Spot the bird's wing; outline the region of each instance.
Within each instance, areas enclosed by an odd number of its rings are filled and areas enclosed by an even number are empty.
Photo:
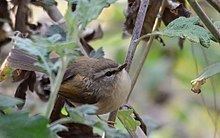
[[[97,103],[99,99],[98,97],[93,91],[89,90],[85,83],[86,78],[77,74],[72,78],[65,81],[64,80],[60,88],[59,94],[69,99],[70,99],[70,101],[77,103],[88,104],[92,104]]]

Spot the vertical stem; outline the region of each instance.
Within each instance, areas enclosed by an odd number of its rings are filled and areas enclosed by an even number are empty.
[[[57,76],[56,76],[54,81],[50,81],[55,83],[51,83],[51,90],[50,97],[48,103],[47,109],[45,115],[48,119],[49,119],[53,110],[56,100],[59,90],[61,84],[63,79],[64,74],[66,70],[68,62],[68,60],[66,56],[65,55],[62,59],[61,57],[62,62],[61,60],[62,66],[61,64],[61,69],[59,69]],[[50,77],[50,80],[54,79]]]
[[[219,12],[220,12],[220,1],[218,0],[206,0],[207,2]]]
[[[128,51],[126,58],[125,63],[127,63],[126,71],[128,71],[129,73],[130,66],[132,62],[133,57],[136,50],[137,44],[137,42],[135,40],[139,38],[141,34],[142,29],[145,17],[148,7],[149,3],[149,0],[142,0],[140,6],[137,16],[135,24],[133,31],[131,40]]]
[[[20,0],[19,2],[17,11],[15,19],[15,29],[16,31],[20,31],[22,33],[27,33],[26,24],[26,23],[28,19],[28,14],[29,10],[27,5],[29,4],[30,0]]]
[[[143,52],[139,55],[141,55],[140,62],[138,65],[137,70],[136,70],[132,81],[131,88],[130,92],[127,98],[127,103],[128,101],[130,96],[136,83],[138,77],[142,68],[146,58],[148,54],[151,47],[153,41],[155,37],[155,35],[152,35],[147,43],[147,45],[145,41],[143,44],[142,49],[141,51]],[[160,24],[161,20],[161,18],[163,14],[167,0],[163,0],[160,8],[156,19],[153,27],[152,32],[153,32],[157,29]]]
[[[125,62],[127,63],[126,71],[128,71],[129,73],[130,66],[132,62],[133,57],[137,46],[137,42],[134,41],[139,38],[141,34],[142,28],[147,10],[149,4],[149,0],[142,0],[140,6],[137,16],[134,29],[133,30],[132,38],[130,43],[128,51]],[[111,112],[109,116],[108,121],[113,122],[115,122],[117,114],[117,110],[116,110],[112,112]]]
[[[188,2],[193,9],[202,21],[204,24],[213,35],[216,39],[216,41],[220,42],[220,33],[216,27],[215,27],[210,19],[205,13],[196,0],[188,0]]]

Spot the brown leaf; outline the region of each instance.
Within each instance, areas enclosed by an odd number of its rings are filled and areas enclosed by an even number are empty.
[[[15,82],[22,81],[20,80],[24,79],[25,75],[27,71],[18,69],[17,69],[13,71],[12,74],[12,80]]]
[[[166,6],[162,19],[166,25],[175,19],[181,16],[189,17],[190,13],[189,12],[181,3],[169,1],[166,5]],[[133,29],[135,24],[136,19],[140,4],[140,0],[128,0],[128,4],[127,9],[125,14],[126,20],[124,24],[124,33],[122,34],[132,34]],[[162,0],[150,0],[144,23],[141,35],[143,35],[151,32],[156,18],[160,7],[162,2]]]
[[[97,25],[91,28],[86,28],[86,29],[81,35],[80,41],[84,48],[84,49],[89,56],[90,52],[94,50],[93,48],[88,42],[98,39],[102,38],[103,36],[103,31],[100,25],[100,24]]]
[[[163,14],[162,19],[165,25],[167,25],[171,22],[177,18],[181,17],[179,16],[190,17],[190,13],[191,14],[184,6],[184,5],[178,2],[175,2],[169,1],[168,5],[165,9]]]
[[[31,71],[27,71],[22,75],[23,79],[23,80],[17,88],[14,96],[18,98],[23,99],[25,102],[26,98],[26,94],[27,90],[29,90],[33,92],[34,91],[34,87],[36,80],[36,76],[35,72]],[[23,104],[24,105],[19,105],[18,108],[20,109],[25,105]],[[20,79],[22,79],[21,77]]]
[[[75,123],[70,123],[63,125],[66,126],[68,129],[68,131],[58,132],[58,135],[63,138],[71,138],[75,137],[80,138],[100,138],[102,137],[97,134],[94,134],[93,132],[93,128],[89,126],[83,124]]]
[[[141,37],[143,35],[151,32],[156,18],[162,1],[160,0],[150,0],[150,1],[146,15],[144,22],[143,28],[141,33]],[[128,1],[128,6],[125,14],[126,18],[126,20],[124,24],[124,34],[132,34],[133,29],[135,24],[136,19],[140,4],[140,0],[132,0]]]
[[[196,79],[191,82],[192,86],[191,91],[193,91],[195,93],[199,94],[201,91],[201,87],[206,81],[206,79],[204,78],[202,79]]]

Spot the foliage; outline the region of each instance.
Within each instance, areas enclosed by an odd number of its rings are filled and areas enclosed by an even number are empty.
[[[133,109],[126,109],[128,110],[122,109],[121,111],[120,109],[117,115],[117,116],[121,122],[129,132],[135,132],[136,129],[139,125],[140,127],[140,122],[135,120],[133,116]]]
[[[83,28],[85,28],[88,23],[94,19],[98,17],[99,13],[100,14],[104,7],[108,6],[116,1],[117,0],[79,0],[71,0],[69,1],[75,2],[77,1],[77,4],[75,12],[73,13],[76,21],[77,21],[79,26]]]
[[[102,47],[100,48],[99,49],[95,51],[96,50],[91,51],[89,56],[93,58],[98,58],[96,59],[104,57],[104,55],[105,55]]]
[[[28,138],[41,138],[45,137],[49,138],[54,136],[47,127],[48,121],[47,119],[42,116],[38,115],[32,116],[30,118],[27,112],[16,112],[11,114],[0,116],[0,137],[5,138],[13,138],[17,137]]]
[[[207,30],[200,25],[200,19],[197,17],[186,18],[184,17],[179,17],[167,25],[162,31],[156,32],[155,33],[157,34],[166,36],[171,37],[176,37],[185,38],[194,43],[199,43],[203,46],[205,47],[209,47],[210,45],[211,40],[214,40],[214,36]]]
[[[207,81],[205,80],[215,75],[216,74],[220,73],[220,63],[216,63],[214,64],[213,64],[209,66],[203,71],[202,72],[197,78],[191,81],[192,86],[192,90],[195,92],[197,92],[197,93],[201,91],[200,88],[201,90],[201,85],[202,85]]]
[[[1,95],[0,96],[0,110],[3,110],[10,107],[14,107],[15,106],[23,103],[23,101],[19,99],[7,96]]]
[[[101,130],[106,133],[104,135],[107,137],[112,137],[116,138],[126,137],[126,135],[118,130],[110,127],[104,122],[100,120],[98,120],[91,116],[92,117],[88,117],[88,115],[91,115],[96,113],[97,107],[90,105],[84,105],[74,108],[67,107],[67,111],[72,120],[71,120],[72,122],[84,124],[90,126],[94,128],[97,128]]]

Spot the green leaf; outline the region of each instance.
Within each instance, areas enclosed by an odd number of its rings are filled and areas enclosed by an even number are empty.
[[[78,56],[78,53],[74,51],[75,46],[76,46],[74,42],[68,41],[63,41],[61,42],[59,41],[63,39],[62,36],[59,34],[55,34],[51,36],[46,38],[45,38],[37,36],[32,36],[32,38],[31,39],[27,38],[23,38],[16,36],[12,37],[15,43],[15,46],[23,50],[29,54],[35,56],[38,60],[39,61],[34,64],[42,69],[42,72],[48,73],[51,77],[52,75],[52,73],[57,72],[61,65],[61,63],[60,59],[55,62],[52,62],[50,58],[50,54],[53,52],[54,52],[60,56],[61,59],[63,56],[67,56],[69,59]]]
[[[210,45],[211,40],[214,40],[214,38],[212,34],[210,32],[199,25],[200,21],[201,20],[197,17],[186,18],[184,17],[179,17],[167,25],[164,30],[157,32],[155,32],[156,34],[163,35],[170,37],[178,37],[185,38],[192,42],[196,43],[200,43],[201,45],[205,47],[209,47]]]
[[[16,98],[3,95],[0,94],[0,110],[3,110],[10,107],[14,107],[15,106],[23,103],[23,101],[19,99]]]
[[[68,107],[66,108],[69,115],[73,120],[73,122],[78,123],[84,124],[90,126],[94,128],[94,127],[99,129],[105,132],[105,136],[109,138],[113,137],[116,138],[122,138],[126,137],[125,134],[118,130],[114,128],[109,127],[105,122],[98,120],[97,121],[94,117],[90,117],[87,115],[94,115],[97,109],[98,108],[92,105],[84,105],[74,108]]]
[[[97,50],[95,50],[91,51],[89,57],[95,58],[100,59],[98,58],[103,58],[104,56],[105,55],[102,47],[101,47]]]
[[[92,126],[104,131],[106,133],[104,134],[106,138],[126,138],[129,136],[125,136],[127,135],[121,132],[121,131],[114,128],[109,127],[106,123],[101,122],[97,122]]]
[[[133,115],[133,109],[126,109],[128,110],[123,109],[121,110],[119,110],[117,116],[126,129],[130,132],[135,132],[137,128],[137,126],[140,126],[140,122],[135,120],[132,115]]]
[[[86,117],[89,114],[95,114],[95,113],[97,109],[97,107],[90,105],[82,105],[84,106],[80,106],[75,108],[68,108],[67,106],[67,111],[72,119],[73,119],[73,122],[78,123],[84,124],[87,125],[93,125],[91,124],[95,121],[91,120],[87,120]]]
[[[220,73],[220,63],[217,63],[213,64],[209,66],[195,79],[191,81],[192,87],[192,91],[196,93],[200,93],[201,89],[200,91],[202,85],[206,82],[206,78],[207,80],[208,78],[213,76],[219,73]]]
[[[82,27],[83,28],[85,28],[88,23],[94,19],[96,19],[99,15],[103,9],[104,8],[115,2],[117,0],[80,0],[76,2],[78,3],[77,4],[76,9],[73,14],[74,14],[75,18],[78,23],[78,25]],[[77,0],[73,0],[75,1],[71,1],[74,2]]]
[[[30,117],[29,117],[28,113],[22,112],[10,114],[8,115],[0,116],[0,137],[3,138],[52,138],[52,134],[53,135],[47,127],[48,122],[47,118],[46,120],[43,116],[38,115]]]

